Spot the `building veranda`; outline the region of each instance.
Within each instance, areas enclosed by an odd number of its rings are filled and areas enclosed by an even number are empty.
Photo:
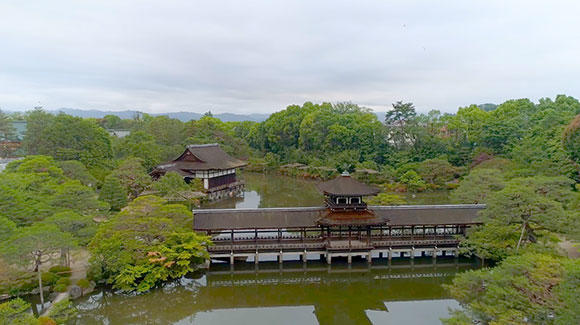
[[[375,257],[391,259],[395,256],[404,256],[412,258],[416,256],[433,256],[451,254],[457,256],[460,237],[466,234],[466,229],[480,223],[477,219],[478,212],[486,207],[482,205],[425,205],[403,206],[367,206],[363,199],[367,196],[376,195],[379,191],[375,188],[362,183],[345,173],[335,179],[319,184],[318,188],[325,196],[325,206],[314,207],[240,209],[216,209],[194,210],[194,230],[204,232],[211,236],[214,244],[208,248],[211,258],[228,260],[233,264],[236,259],[252,259],[257,263],[265,256],[276,256],[281,264],[285,256],[298,254],[304,262],[313,257],[324,257],[329,265],[334,257],[346,257],[350,264],[355,256],[365,257],[369,263]]]

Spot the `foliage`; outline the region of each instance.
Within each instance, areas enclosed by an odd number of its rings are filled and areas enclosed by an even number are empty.
[[[118,167],[111,173],[112,177],[118,178],[121,183],[128,193],[130,199],[133,199],[139,196],[144,190],[150,186],[152,181],[143,164],[144,163],[142,159],[133,157],[128,157],[120,162]]]
[[[83,215],[70,211],[65,211],[61,212],[58,212],[42,221],[42,222],[57,225],[60,230],[72,234],[79,244],[83,246],[87,245],[96,232],[97,227],[96,224],[91,216]]]
[[[122,185],[118,178],[113,175],[110,175],[105,178],[105,181],[100,191],[99,195],[99,199],[109,204],[111,211],[118,211],[124,207],[127,203],[127,196],[126,189]]]
[[[78,312],[71,301],[68,299],[63,299],[53,305],[48,315],[52,319],[58,324],[65,324],[69,320],[74,318]]]
[[[182,176],[175,172],[168,172],[158,180],[152,184],[151,189],[158,195],[172,201],[189,201],[194,200],[191,194],[196,191],[198,192],[203,189],[203,185],[200,179],[192,179],[189,183],[185,182]]]
[[[503,189],[505,182],[499,170],[495,169],[490,169],[476,168],[459,183],[459,187],[452,192],[450,198],[451,202],[471,204],[484,203],[489,195],[494,192]]]
[[[0,216],[0,242],[5,240],[7,239],[15,232],[16,228],[16,224],[7,218],[2,216]]]
[[[70,234],[63,232],[55,225],[41,223],[37,223],[31,226],[20,228],[6,241],[0,244],[0,254],[10,262],[27,267],[31,267],[32,270],[36,271],[40,265],[53,258],[56,253],[60,253],[61,249],[74,247],[75,243],[74,238]]]
[[[563,141],[564,147],[567,151],[571,158],[576,161],[576,163],[580,164],[580,113],[570,122],[563,133]]]
[[[73,160],[63,161],[58,162],[58,167],[62,169],[64,176],[70,179],[76,180],[80,181],[83,185],[87,186],[92,187],[96,186],[97,180],[90,174],[88,170],[81,162]]]
[[[24,144],[29,154],[42,155],[49,155],[59,160],[79,160],[86,166],[93,166],[106,165],[113,156],[111,141],[107,132],[91,120],[74,117],[64,114],[60,114],[55,116],[47,113],[41,110],[36,110],[28,114],[27,119],[27,129]]]
[[[153,196],[144,196],[136,199],[126,208],[108,222],[102,225],[90,245],[91,255],[91,273],[94,278],[105,280],[116,288],[126,291],[136,290],[140,292],[146,291],[165,280],[177,278],[192,270],[208,256],[205,247],[210,239],[191,232],[191,213],[184,205],[166,204],[166,200]]]
[[[404,174],[400,177],[400,183],[404,184],[407,186],[407,190],[413,192],[424,190],[426,186],[426,184],[422,178],[413,170],[409,170]]]
[[[3,141],[11,139],[14,135],[16,130],[14,128],[8,116],[0,110],[0,141]]]
[[[579,261],[565,260],[541,254],[527,254],[519,256],[513,256],[506,259],[496,268],[465,272],[458,275],[454,280],[452,285],[447,286],[453,298],[458,300],[464,307],[464,311],[455,311],[452,318],[444,321],[445,324],[465,324],[466,319],[485,324],[522,324],[526,323],[545,324],[574,324],[580,322],[580,313],[577,308],[578,297],[577,292],[579,280]]]
[[[36,320],[33,315],[29,312],[30,304],[20,298],[17,298],[0,304],[0,325],[29,325],[36,324]]]
[[[441,186],[450,181],[454,179],[456,174],[459,172],[458,168],[451,165],[447,160],[438,158],[424,160],[418,164],[416,171],[426,183],[435,184]]]
[[[375,196],[368,199],[367,198],[367,203],[370,205],[401,205],[406,204],[406,201],[398,195],[394,194],[386,193],[379,193],[379,194]]]

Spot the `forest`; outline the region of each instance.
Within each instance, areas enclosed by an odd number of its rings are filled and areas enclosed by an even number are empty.
[[[389,107],[384,120],[379,120],[371,110],[349,102],[292,105],[271,115],[263,122],[223,122],[208,112],[201,119],[184,122],[166,117],[140,114],[129,120],[110,115],[100,119],[84,119],[62,114],[54,115],[38,109],[23,113],[0,113],[0,142],[11,139],[15,132],[11,121],[26,120],[27,128],[21,147],[0,146],[0,155],[25,157],[10,163],[0,175],[0,294],[13,296],[49,285],[54,291],[65,290],[70,283],[70,253],[81,248],[90,252],[87,275],[75,280],[80,287],[105,283],[123,291],[145,292],[167,280],[178,278],[194,270],[208,256],[204,248],[211,240],[189,231],[192,216],[188,208],[199,202],[182,193],[199,191],[199,184],[185,184],[177,174],[169,173],[156,183],[147,175],[155,165],[176,158],[187,144],[219,143],[230,155],[249,161],[248,171],[282,172],[298,177],[325,178],[342,171],[373,171],[359,177],[384,189],[371,204],[405,204],[396,192],[452,190],[451,201],[455,203],[486,203],[487,207],[480,217],[485,223],[473,229],[461,246],[462,253],[482,259],[487,267],[459,274],[447,289],[464,308],[442,322],[449,324],[472,324],[473,320],[485,324],[569,324],[580,323],[580,265],[576,243],[580,238],[580,102],[571,96],[559,95],[554,98],[509,100],[498,105],[460,107],[453,115],[435,110],[419,114],[412,103],[398,102]],[[24,312],[26,303],[19,298],[0,305],[0,321],[34,323],[33,316]],[[108,130],[130,130],[126,137],[111,136]],[[185,204],[174,198],[181,195]]]

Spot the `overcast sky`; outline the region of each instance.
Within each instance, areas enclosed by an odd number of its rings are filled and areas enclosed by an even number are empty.
[[[525,97],[533,99],[564,93],[578,98],[580,94],[580,1],[325,1],[149,1],[145,0],[47,1],[1,0],[0,5],[0,109],[28,109],[40,104],[48,109],[71,108],[114,110],[134,109],[150,112],[191,111],[201,112],[268,113],[308,101],[351,101],[383,112],[396,100],[413,101],[420,112],[432,109],[453,112],[460,106]]]

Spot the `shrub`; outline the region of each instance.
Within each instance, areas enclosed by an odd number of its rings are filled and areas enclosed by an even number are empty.
[[[54,266],[49,269],[49,272],[54,273],[61,277],[70,277],[71,275],[71,268],[66,266],[58,265],[56,266]]]
[[[44,272],[46,273],[42,273],[41,277],[42,279],[42,283],[45,285],[52,285],[56,283],[59,279],[59,275],[58,277],[55,273],[49,272]]]
[[[56,282],[56,285],[64,285],[69,286],[71,284],[71,280],[69,278],[65,277],[61,278]]]
[[[66,292],[68,287],[67,285],[63,284],[56,284],[53,288],[54,291],[57,292]]]
[[[90,281],[88,279],[84,278],[83,279],[79,279],[76,284],[82,289],[86,289],[90,287]]]
[[[62,324],[66,323],[70,319],[71,319],[76,315],[78,311],[72,304],[69,299],[65,299],[61,301],[54,304],[51,310],[48,315],[50,317],[55,320],[56,324]]]
[[[57,325],[57,322],[51,318],[46,316],[42,316],[38,318],[38,325]]]

